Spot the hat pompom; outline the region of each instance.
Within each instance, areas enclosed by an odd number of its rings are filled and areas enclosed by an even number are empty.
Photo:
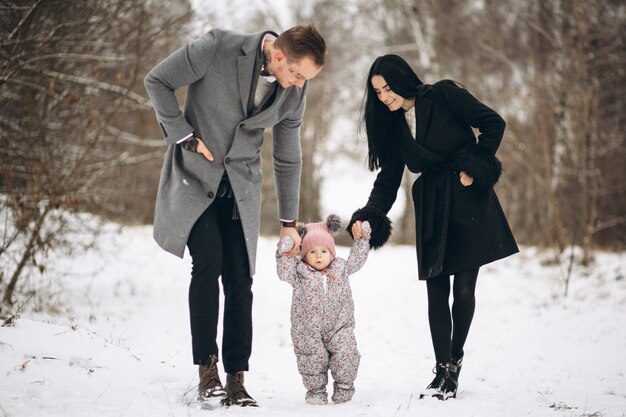
[[[297,222],[296,226],[296,230],[299,235],[302,240],[307,232],[306,225],[303,223]]]
[[[340,217],[334,214],[332,214],[327,217],[326,223],[328,230],[333,234],[340,230],[341,228],[341,221]]]

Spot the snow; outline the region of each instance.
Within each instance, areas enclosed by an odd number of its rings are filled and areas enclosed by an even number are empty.
[[[431,381],[434,359],[429,334],[424,283],[417,280],[414,248],[407,246],[391,246],[372,252],[364,268],[352,277],[357,319],[356,335],[362,357],[353,402],[339,405],[311,406],[304,404],[304,389],[298,375],[289,332],[290,286],[277,279],[273,254],[277,238],[261,238],[254,287],[254,346],[245,386],[261,405],[258,409],[227,408],[201,409],[193,397],[198,373],[192,363],[187,308],[187,290],[190,262],[188,255],[183,261],[160,250],[151,238],[151,227],[129,227],[116,231],[113,227],[100,238],[100,249],[87,251],[74,259],[58,258],[55,270],[73,272],[61,280],[64,290],[60,296],[72,314],[21,313],[14,326],[0,327],[0,416],[255,416],[433,416],[626,416],[626,325],[626,254],[597,253],[597,261],[591,268],[574,267],[568,297],[563,296],[566,267],[546,262],[551,254],[525,247],[520,254],[484,267],[478,279],[476,316],[469,336],[458,397],[444,402],[433,399],[418,400],[419,392]],[[348,248],[338,247],[338,256],[347,257]]]

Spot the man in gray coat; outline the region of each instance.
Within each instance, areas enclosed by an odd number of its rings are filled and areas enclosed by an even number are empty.
[[[318,75],[324,64],[326,46],[323,37],[312,25],[292,27],[279,35],[270,31],[248,34],[216,29],[177,50],[153,68],[145,78],[145,86],[153,103],[158,121],[168,147],[161,174],[155,210],[154,239],[165,250],[182,258],[187,246],[192,259],[189,299],[193,360],[199,367],[198,395],[201,400],[219,396],[223,405],[256,406],[256,401],[247,393],[243,383],[243,372],[247,371],[252,342],[252,287],[260,222],[262,175],[260,153],[265,128],[273,127],[273,163],[278,206],[278,217],[281,221],[280,236],[290,235],[295,243],[290,255],[298,254],[300,238],[295,229],[298,210],[301,164],[300,129],[305,108],[308,81]],[[222,387],[217,368],[218,355],[217,338],[220,275],[225,296],[222,342],[222,359],[227,376],[226,386]],[[180,109],[175,93],[181,86],[188,86],[184,110]]]

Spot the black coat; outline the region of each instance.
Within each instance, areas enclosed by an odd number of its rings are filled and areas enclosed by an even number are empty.
[[[420,280],[444,274],[448,275],[475,268],[518,252],[518,248],[493,188],[501,173],[501,165],[495,155],[503,137],[505,122],[497,113],[476,99],[464,88],[452,81],[445,80],[432,85],[422,85],[415,102],[416,124],[416,139],[412,137],[401,109],[390,116],[395,120],[386,138],[391,150],[381,162],[381,169],[376,179],[366,206],[354,213],[350,224],[357,220],[368,220],[373,224],[372,239],[377,232],[377,225],[386,224],[379,216],[385,218],[396,199],[405,166],[412,172],[422,174],[411,187],[416,217],[416,247]],[[465,188],[459,181],[459,171],[464,171],[475,180],[471,186]],[[477,140],[471,127],[477,128],[480,133]],[[384,231],[379,227],[378,234],[387,235],[390,230]]]

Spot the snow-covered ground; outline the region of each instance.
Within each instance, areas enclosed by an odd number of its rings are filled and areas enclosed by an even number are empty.
[[[626,254],[598,253],[596,265],[589,269],[574,268],[569,295],[564,299],[563,267],[545,264],[549,256],[527,247],[513,257],[484,267],[478,280],[476,317],[467,344],[458,398],[444,402],[434,399],[418,400],[418,393],[431,381],[434,360],[427,322],[425,284],[417,281],[414,248],[390,246],[372,253],[364,268],[352,278],[357,314],[357,338],[362,358],[353,401],[343,405],[309,406],[304,403],[304,389],[298,375],[289,332],[290,287],[276,278],[274,256],[275,239],[261,239],[254,288],[254,344],[250,372],[246,374],[246,386],[261,406],[256,409],[227,408],[201,409],[194,400],[197,371],[192,364],[187,309],[187,292],[190,258],[182,260],[161,251],[151,239],[151,227],[131,227],[102,236],[100,250],[88,252],[71,261],[62,259],[56,261],[56,271],[73,271],[63,281],[64,292],[58,296],[74,314],[22,313],[13,327],[0,327],[0,417],[9,416],[244,416],[478,416],[482,417],[523,416],[626,416]],[[347,256],[347,248],[339,247],[338,256]]]

